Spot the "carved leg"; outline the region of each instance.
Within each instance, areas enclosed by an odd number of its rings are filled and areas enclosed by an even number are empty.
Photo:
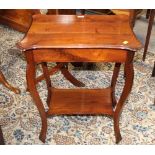
[[[151,9],[153,10],[150,11],[149,22],[147,33],[145,44],[144,49],[143,57],[143,61],[145,61],[146,56],[148,47],[151,34],[153,23],[155,14],[155,10]]]
[[[64,63],[64,67],[63,67],[60,69],[62,74],[64,75],[64,77],[74,85],[78,87],[84,87],[85,85],[85,84],[79,81],[68,71],[68,67],[67,64]]]
[[[8,83],[5,78],[1,71],[0,72],[0,83],[1,83],[6,87],[15,93],[18,94],[20,93],[20,90],[16,88],[15,88]]]
[[[51,95],[51,87],[52,87],[49,73],[47,65],[48,64],[44,62],[42,63],[41,63],[43,70],[44,76],[46,81],[48,93],[47,102],[48,106],[49,106],[52,93]]]
[[[114,112],[114,117],[113,115],[114,121],[114,128],[116,140],[116,143],[119,143],[122,138],[121,137],[119,125],[119,120],[120,114],[122,110],[123,105],[129,94],[131,90],[133,82],[134,75],[133,64],[131,63],[126,63],[125,66],[126,75],[124,88],[118,103],[116,105]]]
[[[113,107],[115,107],[116,103],[115,92],[115,88],[118,76],[120,69],[121,63],[116,63],[115,65],[113,74],[111,83],[112,91],[112,97],[113,103]]]
[[[31,51],[27,51],[29,52],[25,52],[27,63],[27,68],[26,72],[27,76],[26,75],[27,79],[27,84],[31,95],[38,109],[40,116],[41,116],[42,126],[40,134],[40,137],[39,137],[42,142],[45,142],[47,129],[47,119],[45,110],[43,104],[37,91],[36,84],[36,78],[35,80],[36,76],[35,65],[33,58],[33,55]]]

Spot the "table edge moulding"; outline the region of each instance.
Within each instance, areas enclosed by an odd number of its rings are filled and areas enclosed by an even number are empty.
[[[32,25],[22,41],[17,44],[18,48],[22,50],[25,54],[27,62],[26,76],[28,89],[37,107],[41,117],[42,125],[39,139],[45,142],[47,129],[47,117],[50,115],[75,115],[73,114],[82,115],[98,115],[105,114],[111,116],[114,121],[114,130],[117,144],[122,139],[119,126],[119,118],[125,101],[130,93],[132,86],[134,76],[133,63],[134,52],[142,47],[141,43],[137,39],[130,26],[128,16],[124,15],[86,15],[82,16],[70,15],[34,15]],[[110,86],[104,89],[92,89],[80,88],[86,86],[85,84],[76,79],[69,71],[67,64],[69,62],[114,62],[115,64],[112,78]],[[73,89],[58,89],[53,87],[51,83],[50,76],[56,73],[57,71],[61,71],[65,78],[71,82],[71,83],[79,88]],[[124,64],[125,84],[121,95],[117,103],[115,96],[115,87],[122,62]],[[43,80],[46,81],[48,93],[47,98],[48,111],[46,112],[36,87],[37,83]],[[36,77],[36,65],[42,65],[43,73],[40,77]],[[52,68],[47,67],[47,62],[55,62],[56,66]]]

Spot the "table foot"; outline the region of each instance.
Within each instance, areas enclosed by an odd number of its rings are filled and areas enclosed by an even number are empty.
[[[119,143],[122,139],[121,135],[120,134],[117,138],[116,136],[116,144],[120,144]]]
[[[46,137],[46,132],[44,135],[44,131],[43,133],[40,133],[39,138],[43,143],[45,143]]]
[[[115,134],[116,144],[118,144],[121,140],[122,138],[120,133],[119,122],[119,116],[114,116],[114,130]]]

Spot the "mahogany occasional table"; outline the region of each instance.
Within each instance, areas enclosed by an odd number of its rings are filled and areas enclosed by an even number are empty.
[[[112,117],[114,121],[114,130],[117,144],[121,139],[119,124],[119,119],[123,105],[131,90],[134,76],[133,63],[133,58],[136,50],[141,48],[141,43],[138,41],[130,27],[128,16],[122,15],[86,15],[82,16],[68,15],[34,15],[32,24],[24,39],[16,45],[25,53],[27,62],[27,82],[28,88],[41,116],[42,124],[40,139],[45,143],[47,128],[47,116],[52,115],[73,115],[71,114],[84,115],[90,114],[95,115],[106,114]],[[72,89],[55,89],[51,84],[50,75],[59,70],[63,73],[65,77],[77,86],[84,86],[84,84],[74,78],[69,72],[66,66],[67,62],[113,62],[115,65],[111,83],[109,87],[104,89],[86,89],[82,88]],[[124,88],[118,103],[115,98],[115,87],[122,62],[126,68],[124,70],[126,75]],[[47,113],[45,110],[36,88],[37,82],[43,79],[47,80],[46,81],[48,92],[47,103],[49,107]],[[36,77],[36,70],[35,66],[41,63],[43,70],[43,75],[37,78]],[[57,66],[51,69],[48,69],[47,62],[56,62]]]

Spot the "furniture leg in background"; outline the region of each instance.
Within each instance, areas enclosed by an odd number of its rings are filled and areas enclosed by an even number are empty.
[[[145,61],[146,56],[147,52],[150,39],[152,28],[154,20],[155,12],[155,10],[154,9],[150,10],[149,15],[148,16],[148,11],[147,14],[147,19],[148,17],[149,16],[149,23],[147,33],[145,44],[144,49],[143,57],[143,61]]]
[[[2,130],[0,125],[0,145],[4,145],[5,144],[4,141]]]
[[[20,90],[10,85],[6,80],[4,76],[0,70],[0,83],[1,83],[10,90],[17,94],[21,93],[20,92]]]
[[[155,77],[155,61],[154,63],[154,67],[152,73],[152,77]]]
[[[155,77],[155,61],[154,63],[154,67],[152,73],[152,77]],[[154,106],[155,104],[155,97],[154,99]]]

